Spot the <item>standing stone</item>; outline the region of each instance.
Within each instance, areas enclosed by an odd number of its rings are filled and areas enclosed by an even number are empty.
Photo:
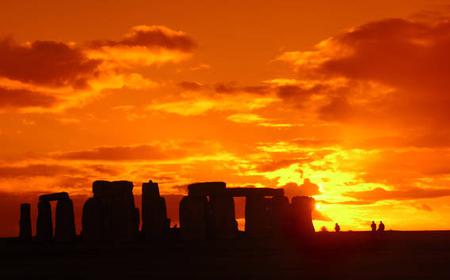
[[[222,195],[226,193],[226,183],[224,182],[201,182],[199,183],[195,183],[188,185],[188,194],[190,197],[193,196],[207,196],[218,195]]]
[[[103,226],[102,206],[100,201],[93,198],[89,198],[85,203],[83,207],[82,216],[82,231],[81,235],[83,240],[88,241],[99,241],[103,239],[102,231],[104,224]]]
[[[265,197],[261,195],[248,195],[246,199],[245,214],[245,231],[247,236],[252,237],[263,237],[267,235],[267,209],[266,207],[267,205]]]
[[[95,181],[93,184],[93,191],[94,195],[91,201],[87,202],[84,209],[87,213],[83,213],[83,225],[88,227],[85,229],[83,228],[84,239],[91,240],[95,239],[99,237],[103,240],[124,241],[130,241],[134,240],[138,237],[139,227],[139,219],[134,202],[133,190],[133,183],[126,181],[116,181],[112,182],[106,181]],[[97,228],[96,224],[100,224],[100,229]]]
[[[293,231],[294,233],[300,236],[309,236],[315,232],[314,226],[312,220],[312,210],[314,206],[314,200],[312,197],[302,196],[296,196],[292,198],[291,209],[292,207]]]
[[[226,194],[223,195],[211,195],[209,203],[210,204],[209,225],[210,233],[213,238],[224,239],[230,239],[236,237],[237,233],[237,223],[235,219],[234,204],[233,196]]]
[[[58,241],[68,242],[69,241],[74,241],[76,237],[76,232],[74,218],[74,213],[73,204],[71,199],[67,198],[67,199],[58,200],[56,205],[55,222],[55,240]]]
[[[38,202],[38,214],[37,219],[36,234],[37,240],[42,241],[51,241],[53,237],[53,236],[52,214],[50,202],[45,200],[42,200]]]
[[[290,230],[290,217],[289,219],[290,211],[290,206],[288,198],[285,196],[275,196],[269,200],[268,218],[270,225],[270,235],[274,237],[279,237],[277,238],[285,237],[289,234]]]
[[[142,231],[146,240],[167,238],[170,226],[170,221],[167,217],[167,212],[165,199],[160,196],[158,184],[151,181],[147,183],[143,183],[142,188]]]
[[[69,194],[66,192],[60,192],[56,193],[46,194],[39,196],[39,200],[42,201],[49,201],[47,202],[56,201],[70,199]]]
[[[208,199],[204,196],[197,196],[191,197],[186,195],[180,202],[179,212],[180,226],[181,237],[185,240],[201,240],[206,239],[207,235],[208,205]]]
[[[21,204],[20,213],[20,226],[19,239],[23,241],[30,241],[32,238],[31,217],[31,205],[28,203],[23,203],[25,204]]]

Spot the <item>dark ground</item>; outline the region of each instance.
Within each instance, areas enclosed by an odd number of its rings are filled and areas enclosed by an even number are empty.
[[[58,244],[22,243],[12,239],[0,239],[0,279],[148,279],[169,278],[192,279],[401,279],[450,279],[450,232],[386,232],[381,235],[364,232],[344,232],[340,233],[317,233],[313,241],[306,245],[298,243],[263,240],[251,241],[243,239],[223,242],[213,241],[194,243],[179,242],[95,244],[87,244],[79,242],[72,244]]]

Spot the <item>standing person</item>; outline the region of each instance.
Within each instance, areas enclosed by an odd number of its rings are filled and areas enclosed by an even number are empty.
[[[335,226],[335,232],[340,232],[340,227],[338,223],[336,223]]]
[[[373,221],[372,220],[371,227],[371,231],[374,232],[376,231],[376,227],[377,227],[375,222]]]
[[[380,232],[384,232],[385,230],[385,226],[381,220],[378,227],[378,231]]]

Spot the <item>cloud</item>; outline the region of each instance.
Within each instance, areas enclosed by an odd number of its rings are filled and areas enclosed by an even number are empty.
[[[98,74],[98,67],[101,61],[87,58],[81,49],[62,42],[46,41],[37,41],[30,43],[20,45],[10,39],[2,39],[0,42],[0,76],[27,83],[57,87],[70,86],[76,88],[82,88],[87,86],[87,82]]]
[[[347,192],[343,195],[355,198],[361,200],[368,201],[372,202],[384,200],[411,200],[431,198],[437,198],[441,197],[450,196],[450,189],[434,189],[414,188],[410,188],[401,190],[397,190],[389,191],[382,188],[377,188],[368,191],[352,192]]]
[[[159,160],[178,159],[191,156],[206,154],[217,150],[216,144],[205,141],[184,141],[174,142],[168,141],[166,142],[158,142],[146,144],[123,146],[109,146],[97,147],[92,149],[86,150],[63,152],[58,153],[53,156],[58,159],[71,160],[104,161],[129,161],[152,160]]]
[[[298,162],[298,160],[296,159],[282,159],[284,160],[279,160],[275,161],[265,162],[257,165],[256,170],[259,172],[269,172],[274,171],[278,169],[288,167],[293,164]]]
[[[0,178],[9,178],[32,177],[50,177],[59,175],[64,174],[79,173],[79,169],[67,166],[62,165],[36,164],[30,164],[32,165],[16,166],[9,165],[0,166]]]
[[[106,165],[96,164],[77,166],[76,167],[62,164],[47,163],[41,162],[43,163],[21,164],[5,164],[0,166],[0,178],[4,179],[13,178],[51,177],[66,176],[84,176],[96,174],[109,175],[118,175],[118,168]]]
[[[348,85],[333,90],[317,85],[313,95],[291,90],[279,96],[290,102],[293,98],[299,100],[315,98],[315,107],[319,117],[327,121],[350,122],[361,122],[374,121],[374,124],[387,123],[410,127],[439,125],[450,120],[449,110],[450,100],[447,93],[450,89],[449,75],[450,53],[450,24],[448,20],[437,19],[425,22],[402,19],[387,19],[362,25],[322,41],[312,51],[288,52],[281,55],[279,59],[290,63],[296,67],[301,80],[310,81],[323,81],[323,85],[334,79],[344,79]]]
[[[266,95],[272,93],[274,87],[268,83],[256,85],[245,86],[241,86],[233,82],[221,82],[209,84],[203,84],[198,82],[192,81],[184,81],[177,84],[177,85],[184,90],[195,91],[203,91],[212,95],[221,95],[240,94],[244,93],[247,94],[262,95]]]
[[[36,107],[51,107],[55,105],[58,101],[57,97],[47,94],[39,92],[35,92],[24,89],[8,89],[0,87],[0,108],[13,108]]]
[[[273,127],[282,128],[298,126],[302,126],[302,124],[280,123],[273,119],[269,119],[256,114],[248,113],[239,113],[228,116],[227,119],[229,120],[236,123],[247,124],[255,124],[259,126],[266,127]]]
[[[184,90],[188,90],[195,91],[201,90],[203,87],[204,86],[200,83],[191,81],[184,81],[179,83],[178,82],[178,86]]]
[[[145,76],[142,72],[142,66],[147,66],[172,62],[179,62],[189,57],[196,44],[189,36],[180,31],[175,31],[163,26],[142,26],[133,27],[123,39],[115,41],[111,40],[97,41],[77,44],[53,41],[37,41],[20,44],[9,38],[0,39],[0,108],[9,109],[31,108],[35,109],[22,111],[61,111],[71,107],[76,107],[86,103],[106,90],[128,88],[133,89],[154,88],[160,84]]]
[[[135,65],[150,65],[171,62],[178,62],[187,58],[196,46],[196,43],[185,33],[181,31],[176,31],[164,26],[151,26],[142,25],[134,27],[127,33],[123,39],[117,40],[94,41],[89,44],[90,48],[87,49],[88,56],[95,59],[100,59],[108,63],[108,67],[129,67]]]
[[[412,206],[416,208],[417,208],[417,209],[429,212],[432,212],[433,210],[433,208],[426,204],[416,204]]]
[[[113,161],[136,160],[160,160],[181,157],[188,155],[183,149],[176,147],[166,147],[158,145],[139,145],[135,146],[121,146],[99,147],[89,150],[66,152],[56,155],[56,158],[70,160],[102,160]]]
[[[313,183],[308,179],[304,179],[304,182],[300,185],[295,184],[297,183],[289,183],[281,187],[285,189],[285,195],[290,198],[294,197],[295,196],[312,196],[320,194],[319,187],[318,185]]]
[[[262,117],[250,112],[269,107],[275,103],[279,102],[279,98],[274,93],[273,86],[265,84],[250,86],[240,86],[233,82],[224,82],[205,84],[193,81],[184,81],[176,84],[182,91],[170,96],[164,96],[153,101],[153,103],[147,106],[147,111],[156,111],[186,116],[194,116],[203,115],[212,112],[240,112],[229,116],[228,120],[239,123],[257,123],[261,126],[272,127],[283,127],[298,126],[302,124],[279,123],[273,120],[262,121]]]
[[[154,103],[147,106],[147,111],[157,111],[175,114],[183,116],[192,116],[201,115],[211,111],[231,111],[246,112],[264,108],[277,101],[276,98],[265,96],[256,98],[250,94],[246,93],[222,96],[208,96],[208,94],[201,94],[191,94],[188,96],[180,96],[175,100],[170,100],[166,101],[160,100],[156,100]]]
[[[449,163],[450,165],[450,154],[447,150],[423,148],[423,149],[412,148],[408,149],[396,149],[376,150],[369,153],[364,162],[359,163],[363,168],[364,172],[361,176],[363,180],[370,182],[378,182],[390,185],[407,187],[410,186],[434,185],[443,186],[450,186],[448,179],[450,172]]]
[[[153,26],[140,25],[132,28],[129,33],[127,33],[123,39],[115,41],[113,40],[99,41],[95,41],[90,44],[94,47],[133,47],[140,46],[150,48],[161,48],[166,49],[186,51],[186,52],[190,51],[196,47],[196,43],[185,33],[180,31],[175,31],[164,26],[153,25]]]
[[[312,215],[312,219],[318,221],[332,221],[332,219],[327,216],[323,213],[316,209],[313,209]]]

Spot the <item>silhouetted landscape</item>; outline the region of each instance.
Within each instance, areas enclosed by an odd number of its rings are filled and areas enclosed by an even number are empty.
[[[229,0],[223,1],[189,0],[0,0],[0,280],[7,279],[309,279],[351,280],[450,279],[450,23],[450,0]]]
[[[38,199],[38,212],[35,237],[31,233],[30,204],[22,204],[20,208],[21,217],[18,238],[5,238],[1,240],[0,249],[3,276],[9,278],[44,279],[128,279],[178,277],[193,279],[277,278],[336,279],[445,279],[450,276],[448,261],[450,254],[450,232],[410,232],[388,231],[346,232],[315,232],[311,216],[314,200],[309,197],[293,197],[290,203],[282,189],[260,188],[227,188],[224,182],[195,183],[188,186],[188,194],[180,202],[180,226],[170,226],[170,221],[167,217],[165,199],[160,196],[158,184],[151,181],[142,184],[142,212],[134,206],[133,183],[126,181],[95,181],[93,185],[93,196],[86,201],[83,208],[81,236],[76,234],[72,202],[68,193],[42,194]],[[239,231],[235,218],[233,197],[245,197],[245,231]],[[54,228],[51,207],[51,201],[57,201]]]

